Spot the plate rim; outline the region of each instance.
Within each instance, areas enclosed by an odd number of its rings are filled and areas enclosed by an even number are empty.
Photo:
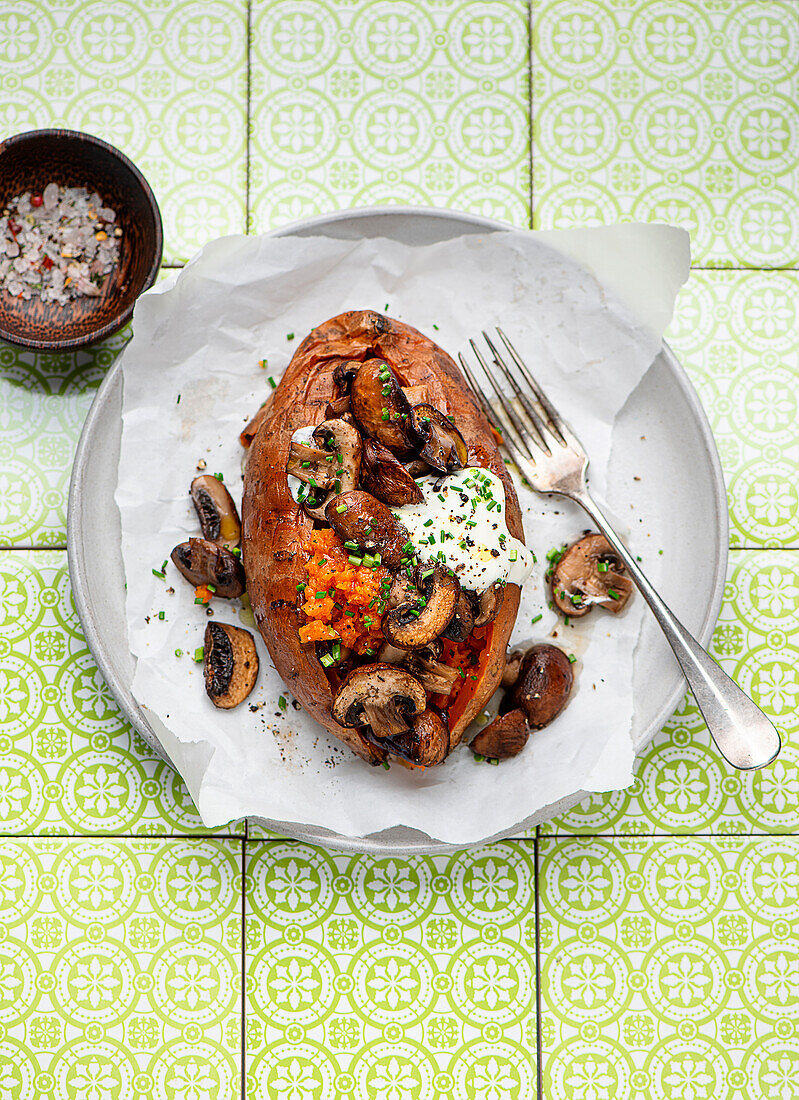
[[[121,353],[97,389],[80,433],[70,477],[67,517],[67,559],[73,598],[89,650],[123,714],[152,749],[174,767],[170,757],[151,728],[143,710],[126,685],[119,683],[95,628],[86,594],[89,576],[81,542],[81,514],[82,484],[93,450],[91,444],[96,424],[103,414],[111,392],[121,372]],[[247,818],[284,837],[343,852],[390,855],[446,854],[514,837],[530,827],[522,821],[490,837],[464,844],[437,841],[401,825],[362,837],[350,837],[328,831],[320,827],[290,829],[291,823],[256,817]],[[661,352],[694,416],[708,460],[714,492],[715,532],[721,546],[716,559],[712,593],[697,638],[705,648],[710,642],[720,613],[729,556],[729,520],[725,482],[715,438],[699,395],[671,347],[663,340]],[[323,229],[337,222],[365,220],[384,215],[448,220],[492,231],[530,231],[496,219],[447,208],[397,205],[360,207],[307,217],[259,235],[267,237],[293,236],[309,229]],[[688,685],[682,675],[672,693],[633,745],[636,757],[650,744],[681,699]],[[579,792],[531,815],[546,820],[578,804],[589,792]],[[404,828],[415,836],[402,840],[386,835]]]

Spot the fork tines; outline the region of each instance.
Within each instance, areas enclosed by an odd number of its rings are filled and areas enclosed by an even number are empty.
[[[542,451],[549,456],[553,444],[566,446],[568,429],[503,331],[498,327],[496,331],[505,348],[512,365],[508,363],[494,340],[485,331],[481,332],[493,363],[499,370],[501,377],[492,369],[475,341],[469,341],[484,376],[496,397],[496,404],[490,400],[485,385],[482,385],[463,355],[459,354],[459,361],[467,379],[489,420],[499,428],[510,451],[519,451],[530,460],[534,459],[535,451]],[[503,378],[508,386],[501,386]]]

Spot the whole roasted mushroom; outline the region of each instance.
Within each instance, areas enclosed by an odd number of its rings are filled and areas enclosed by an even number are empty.
[[[196,510],[204,538],[213,543],[231,549],[240,545],[241,525],[236,507],[228,490],[220,478],[208,474],[195,477],[190,488],[190,494]]]
[[[405,649],[420,649],[428,645],[442,634],[453,616],[460,593],[460,586],[455,576],[440,564],[418,566],[414,578],[421,598],[401,604],[384,615],[382,626],[385,637],[394,646]]]
[[[523,711],[531,728],[540,729],[550,723],[563,709],[568,701],[574,681],[572,664],[566,654],[557,647],[544,643],[533,646],[527,650],[521,662],[518,679],[507,697],[508,704]]]
[[[251,692],[256,681],[259,664],[254,639],[248,630],[217,622],[209,622],[205,629],[203,660],[206,692],[214,705],[222,709],[231,709],[243,701]]]
[[[415,438],[410,420],[411,408],[395,374],[388,364],[378,359],[371,359],[362,364],[352,383],[350,394],[352,414],[365,435],[372,436],[400,458],[410,456],[415,450]]]
[[[423,441],[418,456],[435,470],[443,474],[466,466],[468,462],[468,448],[459,431],[451,421],[432,405],[419,403],[412,408],[412,426],[419,439]]]
[[[426,705],[425,691],[420,682],[406,670],[388,664],[374,663],[355,668],[347,677],[337,692],[332,707],[333,718],[345,727],[369,726],[374,737],[380,739],[394,737],[408,731],[412,719],[423,711]]]
[[[410,731],[391,738],[387,746],[391,752],[407,760],[418,767],[428,767],[441,763],[448,755],[450,738],[448,729],[440,714],[432,708],[428,708],[412,720],[412,726]]]
[[[171,559],[179,571],[193,586],[212,585],[216,596],[229,599],[241,596],[246,587],[245,573],[241,561],[229,550],[205,539],[193,537],[186,542],[177,545],[171,553]]]
[[[333,468],[334,479],[332,488],[335,493],[348,492],[356,488],[358,484],[361,465],[362,443],[357,429],[342,419],[327,419],[316,427],[313,433],[313,440],[322,445],[334,455],[334,461],[328,464]]]
[[[413,548],[409,541],[408,532],[386,505],[367,492],[356,490],[333,496],[325,507],[324,515],[344,544],[353,543],[360,551],[379,552],[382,563],[393,571],[406,561],[410,562]]]
[[[363,444],[361,481],[364,489],[387,504],[397,506],[413,503],[421,503],[425,497],[411,475],[390,450],[374,439],[367,439]]]
[[[615,614],[623,610],[633,591],[633,584],[627,575],[624,563],[606,539],[601,534],[588,534],[566,550],[554,566],[551,581],[552,596],[557,607],[566,615],[572,617],[581,617],[587,614],[595,604]]]
[[[524,748],[529,737],[529,730],[524,712],[520,709],[516,708],[498,717],[477,734],[468,746],[476,754],[491,759],[504,760],[518,755]]]

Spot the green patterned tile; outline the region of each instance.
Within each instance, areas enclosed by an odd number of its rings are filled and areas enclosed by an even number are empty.
[[[232,1100],[240,1095],[241,843],[218,840],[24,839],[0,840],[0,1096],[22,1100],[131,1100],[154,1096],[162,1100]]]
[[[667,337],[696,385],[714,432],[728,487],[731,545],[798,546],[799,540],[799,334],[796,303],[799,296],[799,272],[695,271],[679,295],[675,316]]]
[[[526,844],[498,844],[450,857],[377,858],[335,855],[297,843],[249,844],[246,937],[246,1030],[248,1095],[259,1100],[326,1100],[341,1096],[358,1100],[472,1100],[476,1097],[531,1099],[535,1094],[535,939],[533,847]]]
[[[544,832],[601,834],[762,833],[799,831],[799,612],[799,553],[792,551],[733,551],[722,610],[711,650],[724,669],[759,703],[781,731],[784,743],[778,760],[768,767],[754,772],[737,771],[725,763],[717,752],[691,696],[687,697],[649,749],[636,762],[634,784],[625,791],[594,795],[567,814],[542,827]]]
[[[0,551],[0,834],[94,834],[243,833],[243,822],[216,830],[205,829],[181,779],[160,760],[123,718],[88,650],[74,610],[64,551]]]
[[[251,208],[253,227],[260,231],[302,217],[351,206],[398,204],[450,206],[529,225],[527,66],[527,5],[523,0],[427,1],[415,0],[253,0]]]
[[[794,0],[617,0],[613,3],[590,0],[533,0],[533,183],[535,227],[544,228],[634,220],[678,223],[691,231],[695,262],[713,266],[796,266],[799,214],[795,200],[799,179],[795,152],[799,128],[794,96],[799,65],[799,27]]]
[[[550,1100],[756,1100],[794,1100],[799,1082],[799,1043],[797,1036],[799,972],[797,838],[671,838],[652,840],[542,840],[540,846],[542,1037],[544,1097]]]
[[[80,352],[63,354],[37,354],[0,342],[0,545],[64,545],[66,541],[66,510],[72,459],[85,417],[97,387],[128,339],[131,331],[127,327],[112,338]]]
[[[4,135],[49,125],[87,131],[108,140],[129,156],[144,173],[156,194],[164,220],[165,260],[185,260],[210,239],[229,232],[244,232],[246,177],[246,0],[165,0],[143,3],[132,0],[86,0],[78,5],[71,0],[17,0],[0,8],[0,129]]]

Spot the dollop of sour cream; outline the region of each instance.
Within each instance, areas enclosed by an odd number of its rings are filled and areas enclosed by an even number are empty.
[[[508,532],[505,515],[506,502],[503,483],[493,472],[477,467],[468,467],[454,474],[445,476],[436,475],[418,479],[417,483],[424,495],[423,502],[390,509],[407,530],[421,560],[441,559],[457,576],[462,586],[480,593],[498,580],[522,585],[532,572],[535,560],[532,552]]]

